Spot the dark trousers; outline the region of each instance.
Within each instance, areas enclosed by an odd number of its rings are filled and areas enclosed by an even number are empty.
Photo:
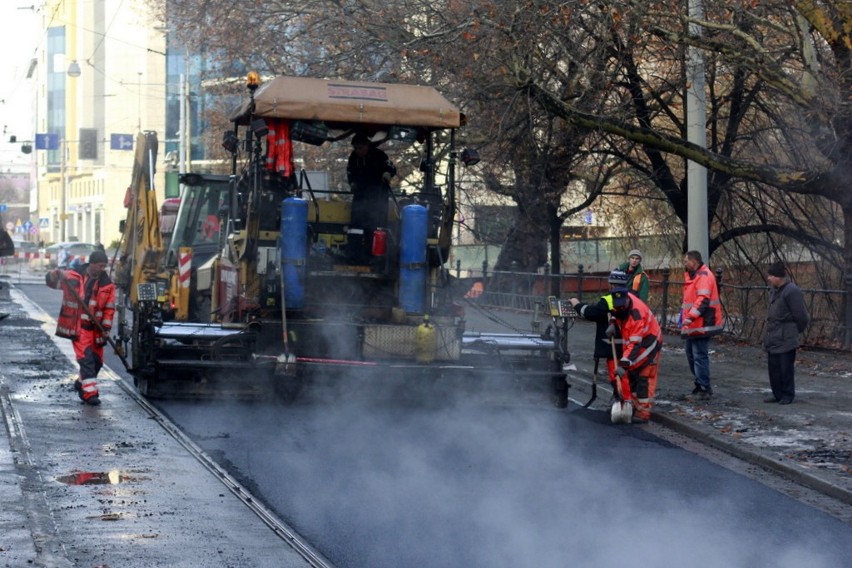
[[[768,354],[768,371],[770,384],[772,392],[776,399],[780,400],[785,399],[793,399],[795,395],[794,366],[796,355],[796,350],[794,349],[783,353],[773,354]]]

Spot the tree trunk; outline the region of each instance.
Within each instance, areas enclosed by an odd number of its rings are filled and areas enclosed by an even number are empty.
[[[843,204],[844,226],[844,263],[843,288],[845,292],[843,300],[844,304],[843,314],[844,312],[845,337],[841,338],[845,349],[852,347],[852,199],[847,198]]]

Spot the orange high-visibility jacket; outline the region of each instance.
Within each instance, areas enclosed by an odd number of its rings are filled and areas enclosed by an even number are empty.
[[[707,265],[702,264],[693,274],[688,271],[684,272],[684,285],[682,311],[682,320],[690,319],[690,324],[682,326],[681,333],[690,337],[702,337],[715,335],[722,332],[721,306],[719,294],[715,277]]]
[[[85,265],[79,271],[56,269],[47,275],[46,280],[47,285],[54,289],[61,288],[63,292],[62,304],[57,322],[56,335],[63,338],[76,339],[80,334],[80,330],[93,330],[98,328],[77,300],[77,296],[85,302],[88,297],[87,305],[88,310],[106,332],[112,328],[115,309],[115,287],[109,276],[105,272],[96,278],[90,278],[85,274]]]
[[[621,361],[629,360],[628,370],[637,370],[654,361],[662,346],[662,338],[660,326],[649,307],[640,299],[636,296],[631,295],[631,306],[626,318],[618,318],[619,325],[623,341]]]

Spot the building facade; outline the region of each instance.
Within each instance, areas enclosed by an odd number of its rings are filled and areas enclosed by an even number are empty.
[[[131,179],[136,132],[154,130],[160,139],[165,139],[166,77],[167,56],[165,34],[145,0],[45,0],[37,11],[39,32],[44,35],[31,68],[35,97],[34,144],[36,208],[33,221],[39,228],[39,239],[47,243],[73,240],[111,244],[119,238],[119,222],[126,217],[124,197]],[[165,180],[164,171],[158,171],[157,182],[158,200],[164,197]]]

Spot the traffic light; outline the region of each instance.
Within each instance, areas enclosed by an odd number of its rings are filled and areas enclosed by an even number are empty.
[[[94,160],[98,158],[98,145],[97,141],[98,133],[97,129],[91,128],[79,128],[79,146],[78,159],[85,160]]]

